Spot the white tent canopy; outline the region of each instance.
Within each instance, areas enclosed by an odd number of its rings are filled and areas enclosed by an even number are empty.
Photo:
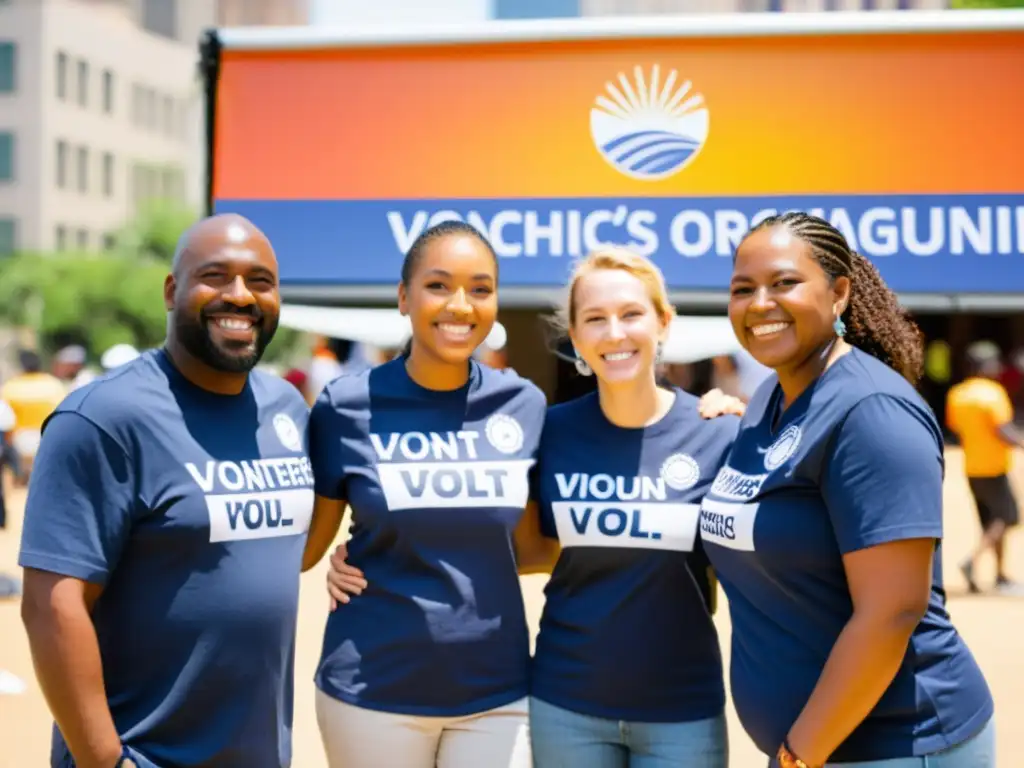
[[[322,307],[291,304],[284,304],[281,309],[280,325],[292,329],[325,336],[358,342],[384,349],[401,347],[411,335],[410,321],[396,309]],[[507,337],[504,327],[497,322],[484,343],[495,350],[504,347]]]
[[[411,333],[409,320],[394,309],[335,307],[321,307],[306,305],[286,304],[282,307],[280,325],[301,331],[359,342],[382,348],[396,348],[403,345]],[[673,321],[663,353],[665,363],[689,363],[721,355],[736,354],[741,348],[726,317],[677,316]],[[506,329],[497,322],[484,344],[495,349],[503,348],[507,338]]]
[[[722,355],[732,355],[741,352],[741,347],[727,317],[678,316],[673,319],[667,340],[664,346],[662,358],[664,362],[681,364],[690,363]]]

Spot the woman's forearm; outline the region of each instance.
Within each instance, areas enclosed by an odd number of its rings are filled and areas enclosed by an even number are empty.
[[[821,766],[874,708],[894,678],[905,656],[910,637],[921,616],[909,613],[893,616],[876,616],[855,613],[837,639],[815,688],[799,717],[790,729],[788,740],[792,752],[810,766]]]
[[[336,537],[340,528],[344,516],[345,502],[317,497],[304,549],[301,568],[304,573],[317,565],[326,553]]]

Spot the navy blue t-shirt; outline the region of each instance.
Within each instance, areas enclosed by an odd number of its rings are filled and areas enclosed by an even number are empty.
[[[369,587],[329,616],[316,683],[326,694],[356,706],[397,713],[439,716],[471,714],[509,703],[528,694],[529,646],[524,606],[514,558],[513,533],[528,499],[531,471],[547,404],[539,388],[513,372],[495,370],[472,361],[468,385],[449,393],[424,389],[410,379],[403,356],[360,375],[340,377],[327,386],[312,409],[309,437],[317,495],[347,501],[352,509],[352,530],[348,548],[349,563],[363,570]]]
[[[761,751],[772,755],[802,711],[853,608],[841,555],[889,542],[922,537],[938,539],[928,611],[912,635],[903,663],[876,707],[830,758],[836,762],[879,760],[928,754],[955,745],[977,732],[993,714],[993,702],[985,680],[973,656],[953,626],[945,606],[941,559],[943,454],[942,435],[931,411],[912,387],[891,368],[855,348],[837,361],[789,407],[781,412],[782,394],[774,375],[759,388],[747,410],[731,454],[703,502],[700,528],[705,548],[728,597],[732,622],[731,691],[742,724]]]
[[[615,426],[603,415],[596,392],[548,410],[534,481],[544,534],[560,540],[562,551],[549,582],[536,646],[531,687],[531,694],[558,707],[597,717],[640,722],[684,722],[713,717],[723,712],[725,696],[720,648],[709,608],[712,588],[708,564],[697,534],[701,499],[721,467],[740,422],[732,415],[704,421],[697,412],[697,398],[677,390],[674,404],[662,419],[647,428],[630,429]]]
[[[180,374],[163,351],[157,349],[70,394],[48,421],[32,474],[19,564],[104,585],[92,612],[102,657],[107,698],[119,733],[145,766],[223,766],[227,768],[280,768],[290,765],[294,650],[301,560],[313,504],[313,477],[303,444],[309,410],[292,385],[277,378],[253,371],[241,395],[218,395],[196,387]],[[51,766],[64,766],[68,751],[55,727]]]

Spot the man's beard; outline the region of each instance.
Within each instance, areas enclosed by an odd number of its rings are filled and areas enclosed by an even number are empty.
[[[215,370],[227,373],[243,373],[251,371],[259,362],[277,330],[278,321],[268,322],[265,315],[259,316],[254,325],[254,341],[250,344],[231,343],[221,346],[214,342],[209,326],[214,320],[204,311],[200,316],[198,321],[180,314],[176,317],[175,326],[177,339],[192,356]],[[243,317],[254,317],[254,312],[237,312],[233,313]],[[216,311],[219,315],[229,314],[221,308]]]

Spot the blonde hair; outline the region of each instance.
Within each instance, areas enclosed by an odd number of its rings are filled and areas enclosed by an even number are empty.
[[[620,270],[631,274],[643,283],[653,306],[659,318],[665,318],[676,313],[670,302],[662,273],[650,260],[625,247],[613,246],[596,250],[577,262],[567,286],[567,294],[563,308],[559,312],[555,322],[561,331],[567,332],[575,322],[577,310],[575,295],[575,290],[579,280],[586,275],[599,270]]]

